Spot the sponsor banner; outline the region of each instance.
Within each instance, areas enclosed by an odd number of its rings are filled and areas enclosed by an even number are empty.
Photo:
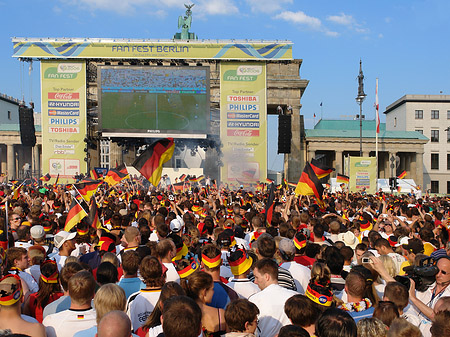
[[[61,183],[74,182],[74,175],[86,172],[86,167],[84,147],[84,138],[86,134],[86,86],[85,82],[86,72],[84,62],[51,61],[41,60],[41,95],[42,99],[41,106],[43,111],[48,111],[42,115],[42,132],[43,144],[47,144],[42,151],[42,172],[49,172],[52,177],[59,175]]]
[[[84,40],[70,39],[46,40],[46,41],[21,38],[13,38],[13,57],[56,58],[72,59],[105,58],[185,59],[187,58],[202,59],[253,60],[292,60],[292,43],[288,41],[283,43],[273,42],[256,42],[230,43],[226,41],[197,41],[193,42],[175,41],[125,41],[109,39],[96,40],[82,39]],[[57,73],[51,72],[45,75],[51,76],[56,79],[70,78],[77,75],[73,68],[76,63],[72,63],[67,66],[61,66]],[[262,75],[256,64],[254,68],[250,67],[236,69],[233,73],[237,76],[257,76]]]
[[[267,155],[266,126],[267,121],[266,86],[266,63],[221,62],[220,72],[221,76],[220,96],[221,116],[221,128],[220,132],[225,165],[221,169],[221,179],[223,183],[239,184],[243,182],[248,183],[255,183],[266,180]]]
[[[49,109],[48,111],[48,115],[51,116],[79,116],[80,112],[79,110],[63,110],[53,109]]]
[[[227,116],[228,119],[258,119],[259,121],[259,113],[228,113]]]
[[[374,194],[376,193],[376,157],[350,157],[349,188],[350,192],[359,192],[363,190],[367,193]]]

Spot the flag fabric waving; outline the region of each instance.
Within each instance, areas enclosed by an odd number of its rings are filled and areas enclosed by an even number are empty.
[[[314,195],[318,200],[322,201],[322,195],[324,190],[322,185],[319,181],[317,176],[308,161],[307,162],[299,180],[299,181],[295,190],[296,195]]]
[[[313,170],[318,178],[319,179],[323,178],[327,176],[336,169],[329,167],[324,164],[313,158],[311,161],[310,165]]]
[[[344,183],[348,184],[349,182],[349,177],[345,175],[341,174],[337,174],[336,181],[339,183]]]
[[[111,187],[119,183],[123,180],[130,176],[127,173],[125,165],[122,164],[122,165],[116,168],[110,169],[107,173],[106,178],[105,176],[104,181],[108,183]]]
[[[267,202],[265,208],[266,220],[267,224],[269,224],[270,225],[272,220],[274,207],[275,191],[275,187],[273,183],[271,183],[269,190],[269,194]]]
[[[175,145],[173,138],[166,138],[157,141],[148,147],[134,162],[132,166],[136,168],[152,185],[156,187],[159,183],[161,178],[163,164],[170,160],[174,152]]]
[[[403,179],[406,175],[406,171],[404,171],[398,175],[399,180],[400,179]]]
[[[102,184],[102,181],[98,180],[95,180],[91,181],[85,181],[81,183],[75,184],[72,185],[75,187],[86,202],[89,202],[92,196],[96,191],[98,187]]]
[[[47,174],[43,176],[40,178],[39,179],[39,180],[47,182],[48,181],[52,178],[51,177],[49,173],[47,173]]]
[[[90,226],[96,229],[101,228],[101,223],[99,219],[99,216],[97,204],[94,197],[91,200],[91,205],[89,210],[88,219]]]
[[[87,215],[83,208],[80,205],[75,199],[73,199],[66,219],[64,230],[68,232],[69,231],[74,227]]]
[[[376,109],[376,133],[379,134],[380,132],[380,123],[379,110],[378,93],[378,79],[377,77],[376,84],[376,101],[375,105]]]

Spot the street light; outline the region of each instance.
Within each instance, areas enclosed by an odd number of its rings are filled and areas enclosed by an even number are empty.
[[[358,94],[356,98],[356,102],[359,104],[360,108],[359,118],[360,122],[360,156],[361,158],[363,154],[362,147],[362,117],[363,119],[362,112],[362,104],[365,99],[367,95],[364,92],[364,82],[363,84],[364,77],[362,69],[362,62],[360,58],[360,68],[358,78]]]

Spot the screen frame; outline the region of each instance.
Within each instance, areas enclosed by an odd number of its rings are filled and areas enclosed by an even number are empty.
[[[184,66],[148,65],[101,65],[97,67],[97,86],[98,108],[98,128],[103,137],[108,137],[151,138],[171,137],[176,138],[206,139],[211,127],[211,121],[210,116],[211,112],[210,89],[210,67],[206,66]],[[103,117],[102,110],[102,98],[101,71],[106,68],[112,69],[121,68],[133,68],[137,69],[160,68],[158,69],[166,68],[183,70],[184,69],[201,69],[206,71],[206,101],[207,111],[205,111],[206,129],[204,132],[195,131],[189,132],[189,130],[168,130],[164,129],[158,130],[130,129],[110,128],[104,129],[102,121]]]

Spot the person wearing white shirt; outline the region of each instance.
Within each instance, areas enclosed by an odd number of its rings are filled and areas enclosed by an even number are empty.
[[[253,259],[247,255],[246,250],[240,249],[235,251],[230,254],[229,260],[231,271],[234,276],[227,285],[231,288],[238,294],[240,298],[244,298],[247,299],[254,294],[260,291],[259,287],[248,279],[248,275],[250,272],[250,268],[253,262]]]
[[[71,255],[71,254],[75,249],[75,240],[76,232],[71,233],[64,231],[60,231],[54,236],[55,247],[59,249],[59,253],[51,257],[57,262],[59,271],[64,267],[67,257]]]
[[[278,285],[278,265],[271,259],[265,258],[256,262],[254,270],[255,282],[261,290],[261,291],[253,295],[248,300],[256,305],[260,311],[259,320],[259,327],[261,331],[259,332],[258,336],[273,337],[277,335],[282,326],[290,324],[290,322],[284,311],[284,305],[287,300],[298,293],[294,291],[284,288]]]
[[[96,312],[91,306],[91,302],[94,296],[96,284],[95,280],[90,272],[84,270],[78,272],[70,278],[68,286],[71,303],[70,308],[61,312],[49,315],[43,319],[43,324],[46,328],[47,337],[72,337],[76,332],[91,328],[96,325]]]
[[[289,271],[294,279],[295,285],[296,283],[296,288],[299,293],[304,294],[310,279],[311,272],[310,269],[294,261],[296,251],[294,241],[287,238],[283,238],[279,243],[278,253],[282,260],[280,267],[285,269]]]
[[[166,282],[173,281],[180,283],[180,278],[178,273],[172,261],[172,260],[176,255],[176,247],[171,239],[163,239],[157,243],[156,247],[156,251],[163,265],[167,268],[166,277]]]

